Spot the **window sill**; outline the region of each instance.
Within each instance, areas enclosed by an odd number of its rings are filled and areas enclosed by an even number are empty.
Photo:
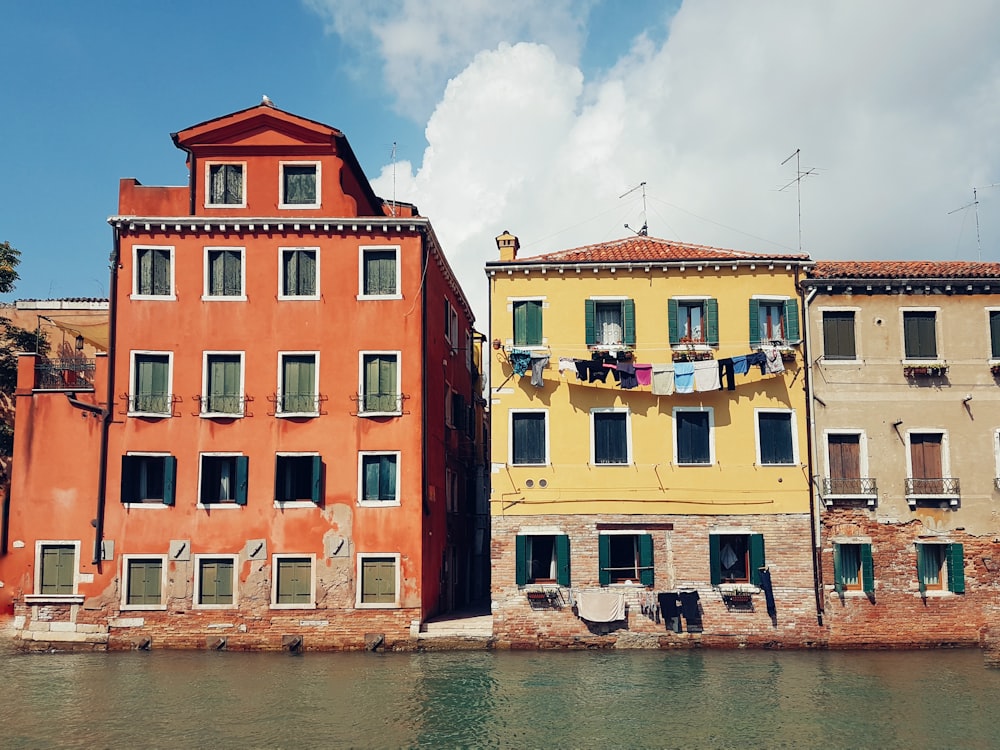
[[[246,209],[247,205],[245,201],[241,203],[222,203],[218,204],[214,203],[205,203],[202,207],[209,209]]]
[[[242,418],[245,416],[243,412],[228,413],[222,412],[206,412],[199,414],[199,417],[205,419],[237,419]]]
[[[744,582],[727,582],[718,584],[718,588],[721,594],[725,595],[748,594],[753,595],[761,593],[761,589],[745,580]]]
[[[321,415],[318,411],[313,411],[311,412],[277,412],[275,415],[276,418],[315,418]]]
[[[955,592],[944,590],[927,590],[924,592],[917,592],[917,596],[924,598],[949,598],[959,596]]]
[[[391,412],[359,412],[357,416],[363,418],[382,417],[393,417],[402,416],[402,411],[393,411]]]
[[[132,411],[128,411],[126,414],[127,417],[138,417],[145,418],[164,419],[172,417],[172,414],[168,413]]]
[[[310,500],[301,500],[279,501],[275,500],[272,506],[277,509],[300,509],[317,508],[321,505]]]
[[[715,465],[715,461],[697,462],[681,462],[679,461],[675,463],[675,466],[680,467],[711,467]]]
[[[74,594],[69,595],[45,594],[26,594],[24,597],[24,602],[31,605],[48,604],[69,604],[67,605],[83,604],[85,596]]]
[[[223,509],[230,510],[239,509],[246,506],[231,502],[221,502],[206,504],[200,503],[196,504],[196,509],[205,510],[219,510]]]
[[[192,610],[206,611],[233,610],[239,609],[238,608],[235,602],[234,603],[224,604],[210,604],[192,603]]]
[[[280,301],[320,301],[321,299],[320,295],[285,295],[279,294],[277,298]]]
[[[155,500],[151,500],[147,502],[125,502],[121,504],[126,510],[139,509],[164,509],[173,507],[174,506],[165,504],[161,501]]]
[[[273,603],[270,605],[270,609],[275,610],[317,610],[316,603],[301,603],[283,604]]]
[[[357,503],[358,507],[378,508],[391,507],[401,507],[401,502],[398,500],[392,500],[390,501],[360,501]]]
[[[167,604],[147,605],[129,605],[123,604],[120,608],[121,611],[167,611]]]
[[[356,300],[361,301],[397,300],[403,300],[403,294],[372,295],[356,294]]]
[[[822,364],[834,366],[843,365],[859,365],[864,363],[860,358],[831,358],[824,355],[821,360]]]
[[[201,298],[202,301],[211,302],[246,302],[247,298],[245,295],[239,296],[207,295],[203,295]]]
[[[169,295],[150,295],[132,294],[130,296],[130,300],[137,301],[176,301],[177,297],[173,294]]]
[[[388,603],[367,603],[359,602],[354,606],[358,609],[398,609],[400,606],[398,602]]]
[[[277,207],[281,210],[317,210],[321,208],[321,204],[317,203],[313,204],[287,204],[281,203]]]

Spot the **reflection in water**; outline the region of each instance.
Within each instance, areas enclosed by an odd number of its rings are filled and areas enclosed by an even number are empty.
[[[915,748],[936,746],[983,748],[1000,746],[995,716],[1000,706],[1000,671],[985,669],[980,652],[767,652],[759,651],[463,652],[416,654],[258,654],[154,651],[126,653],[21,655],[1,652],[0,747],[9,748],[62,747],[223,748],[568,747],[660,747]]]

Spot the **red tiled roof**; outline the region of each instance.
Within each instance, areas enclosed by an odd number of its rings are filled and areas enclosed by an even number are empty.
[[[809,279],[893,279],[1000,278],[1000,263],[995,263],[960,261],[818,261],[806,271]]]
[[[713,261],[726,262],[739,260],[786,261],[797,261],[808,260],[808,254],[782,254],[747,252],[665,240],[647,236],[638,235],[616,240],[535,256],[515,258],[515,263],[591,263],[644,262]]]

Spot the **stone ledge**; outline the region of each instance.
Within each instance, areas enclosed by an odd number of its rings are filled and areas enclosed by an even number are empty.
[[[50,632],[38,633],[30,631],[23,631],[20,635],[21,641],[35,641],[59,643],[106,643],[109,636],[105,633]]]

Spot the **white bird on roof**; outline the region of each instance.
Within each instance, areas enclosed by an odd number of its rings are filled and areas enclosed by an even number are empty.
[[[267,106],[273,107],[274,105],[271,99],[265,94],[262,97],[261,104]]]

